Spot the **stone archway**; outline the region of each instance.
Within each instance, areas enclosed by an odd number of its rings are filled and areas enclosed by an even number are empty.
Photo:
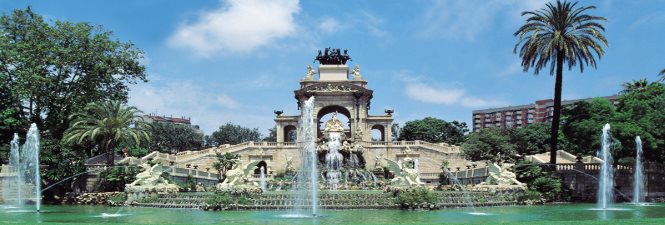
[[[351,113],[348,109],[342,106],[336,105],[329,105],[321,108],[317,113],[317,129],[318,137],[322,137],[322,134],[321,125],[327,121],[321,121],[324,116],[334,113],[338,113],[338,116],[342,115],[346,117],[347,121],[345,129],[350,129],[347,131],[345,131],[347,138],[351,136],[350,132],[351,124],[352,120]]]
[[[296,142],[297,140],[297,127],[293,125],[288,125],[283,128],[283,138],[284,142]]]
[[[266,162],[262,160],[263,161],[261,161],[255,166],[254,173],[255,174],[259,175],[260,174],[260,170],[262,166],[264,169],[264,173],[266,174],[268,173],[267,169],[268,170],[267,164]]]
[[[386,141],[385,127],[384,126],[379,124],[376,124],[371,127],[372,136],[372,140],[375,141]],[[374,133],[376,132],[374,131],[378,131],[378,137],[375,137]]]

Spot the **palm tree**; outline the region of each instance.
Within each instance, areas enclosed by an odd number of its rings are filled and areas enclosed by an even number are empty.
[[[659,80],[664,81],[665,81],[665,69],[664,69],[660,71],[659,74],[661,77],[661,79]]]
[[[605,18],[584,14],[587,10],[596,9],[592,6],[576,7],[578,3],[563,2],[557,1],[557,4],[547,3],[545,8],[539,10],[522,12],[522,16],[528,16],[526,23],[513,34],[520,39],[513,49],[516,54],[519,47],[519,55],[522,60],[521,65],[525,73],[533,66],[535,76],[544,68],[550,65],[550,75],[556,75],[555,84],[552,126],[550,138],[550,161],[552,165],[556,164],[557,138],[559,129],[561,105],[561,96],[563,69],[565,63],[570,71],[577,63],[582,73],[586,65],[596,68],[596,56],[600,59],[604,53],[603,44],[607,47],[607,40],[601,32],[605,28],[598,22],[607,20]]]
[[[112,166],[114,163],[114,149],[120,143],[133,143],[140,145],[141,140],[149,140],[151,125],[145,122],[139,114],[143,113],[135,107],[123,105],[120,101],[109,101],[111,102],[92,103],[88,104],[83,110],[70,116],[71,125],[66,131],[63,138],[63,142],[73,144],[80,144],[85,141],[89,141],[95,143],[101,151],[107,153],[107,165]]]
[[[634,80],[631,82],[626,82],[622,85],[623,87],[623,91],[622,89],[621,93],[626,94],[633,91],[642,91],[647,89],[649,84],[648,80],[646,79],[642,79],[638,80]]]
[[[217,162],[213,162],[213,168],[217,170],[219,175],[218,179],[221,184],[226,178],[226,173],[230,170],[234,168],[239,162],[239,155],[235,154],[231,154],[227,152],[227,153],[223,154],[219,153],[216,153]]]

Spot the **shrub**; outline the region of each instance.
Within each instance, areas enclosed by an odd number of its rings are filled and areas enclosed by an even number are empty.
[[[420,188],[406,189],[397,193],[397,198],[395,199],[395,203],[400,205],[404,208],[411,207],[422,203],[433,204],[437,203],[438,198],[434,192],[427,188],[421,187]]]

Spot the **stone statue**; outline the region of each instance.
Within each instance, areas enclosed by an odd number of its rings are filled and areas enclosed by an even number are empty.
[[[164,171],[161,164],[156,164],[151,167],[146,163],[140,165],[140,167],[144,169],[144,171],[137,174],[135,181],[127,185],[134,186],[155,186],[159,184],[168,184],[168,181],[164,179],[161,175]]]
[[[356,80],[360,80],[362,79],[361,75],[359,71],[360,69],[359,65],[355,65],[355,66],[351,73],[353,74],[353,79]]]
[[[493,163],[488,165],[488,169],[489,175],[485,181],[479,185],[522,185],[524,184],[516,180],[516,175],[512,172],[508,171],[506,168],[502,168],[495,163]]]
[[[293,157],[288,156],[286,159],[286,167],[285,171],[288,172],[295,172],[295,168],[293,166]]]
[[[363,137],[363,131],[361,127],[360,126],[356,126],[355,135],[355,139],[361,140]]]
[[[332,118],[328,121],[326,123],[324,131],[329,132],[343,132],[344,130],[343,126],[341,121],[336,118],[337,114],[337,112],[333,112]]]
[[[351,152],[352,149],[351,148],[350,144],[345,140],[344,142],[343,140],[342,147],[343,151],[346,151]]]
[[[375,156],[375,166],[373,166],[377,169],[381,169],[382,167],[381,162],[381,158],[382,154]]]
[[[310,64],[309,66],[308,64],[307,69],[308,70],[306,76],[305,75],[305,80],[313,80],[314,73],[315,75],[316,73]],[[320,50],[319,53],[320,55]]]
[[[161,176],[164,170],[160,164],[156,164],[151,167],[146,163],[139,165],[145,170],[136,175],[136,179],[134,182],[125,185],[125,191],[127,194],[127,202],[132,202],[140,199],[154,193],[158,193],[162,194],[167,193],[176,193],[179,191],[179,187],[177,185],[168,183],[168,181]]]

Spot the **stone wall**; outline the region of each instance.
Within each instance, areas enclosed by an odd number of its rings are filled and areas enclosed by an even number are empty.
[[[562,185],[571,190],[574,200],[583,201],[595,201],[598,187],[598,180],[600,168],[600,164],[594,163],[578,163],[574,164],[557,164],[557,172],[562,181]],[[649,164],[644,166],[645,176],[645,194],[647,201],[665,198],[665,168],[661,165]],[[631,201],[633,194],[634,173],[632,167],[620,166],[616,166],[614,176],[616,192],[615,196],[618,201]]]

